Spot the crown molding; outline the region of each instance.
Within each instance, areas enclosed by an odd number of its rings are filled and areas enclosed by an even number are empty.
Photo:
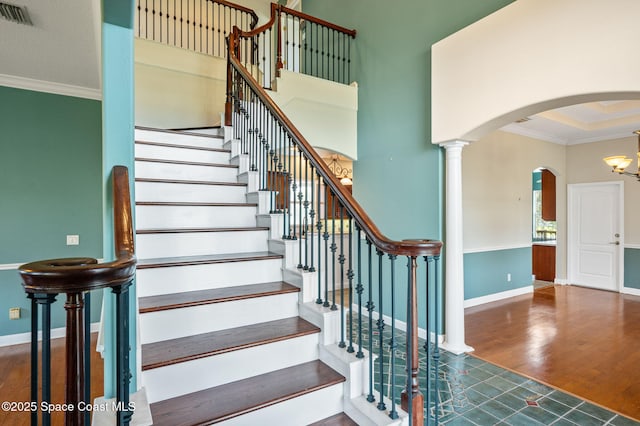
[[[53,82],[45,81],[10,75],[0,74],[0,86],[4,86],[53,94],[97,100],[102,100],[102,90]]]

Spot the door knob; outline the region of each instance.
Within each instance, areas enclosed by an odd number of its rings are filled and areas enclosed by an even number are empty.
[[[616,242],[611,242],[608,244],[619,245],[620,245],[620,242],[618,241],[614,241]]]

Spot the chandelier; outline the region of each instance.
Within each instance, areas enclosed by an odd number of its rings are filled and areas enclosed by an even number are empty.
[[[351,177],[352,173],[352,170],[345,167],[338,161],[338,155],[332,155],[331,161],[327,162],[328,167],[331,172],[339,179],[341,184],[347,186],[352,185],[352,181]]]
[[[633,133],[638,135],[638,150],[637,154],[639,163],[637,171],[633,173],[624,170],[632,163],[633,159],[629,158],[624,155],[612,156],[604,158],[605,163],[611,167],[613,172],[629,176],[633,176],[640,180],[640,130],[633,131]]]

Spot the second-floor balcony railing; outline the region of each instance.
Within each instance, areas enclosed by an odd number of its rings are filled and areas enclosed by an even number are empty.
[[[135,33],[138,38],[146,39],[205,54],[226,58],[226,39],[234,25],[246,31],[253,29],[258,24],[258,17],[254,11],[246,7],[222,0],[136,0]]]
[[[264,88],[271,88],[274,80],[283,69],[345,84],[351,84],[351,69],[352,41],[356,35],[354,31],[272,2],[270,17],[266,23],[256,28],[259,19],[253,10],[224,0],[137,0],[135,23],[135,33],[137,37],[226,59],[226,45],[228,36],[236,26],[242,33],[240,41],[238,58]]]

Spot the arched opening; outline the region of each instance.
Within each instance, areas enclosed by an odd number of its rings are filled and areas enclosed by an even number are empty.
[[[625,233],[610,229],[609,241],[623,246],[622,258],[635,259],[640,250],[640,227],[630,221],[640,201],[635,179],[611,174],[601,158],[619,153],[636,158],[634,130],[640,127],[640,114],[628,114],[628,128],[621,132],[591,137],[573,137],[563,140],[550,140],[526,129],[529,124],[567,114],[567,108],[611,109],[636,102],[640,97],[640,82],[635,72],[640,66],[640,57],[631,57],[640,43],[629,31],[640,16],[640,3],[630,0],[602,2],[519,0],[434,45],[432,49],[432,142],[445,148],[446,200],[445,278],[446,282],[446,334],[444,347],[453,352],[468,352],[465,340],[464,308],[533,291],[532,278],[509,269],[525,270],[532,265],[532,220],[531,171],[539,167],[553,170],[556,180],[556,259],[555,283],[566,284],[577,275],[568,274],[568,256],[570,240],[566,235],[573,217],[568,200],[568,187],[587,183],[629,180],[624,186],[624,208],[627,213],[621,227]],[[635,270],[628,272],[627,264],[619,276],[618,291],[640,295],[640,280]],[[558,127],[572,127],[596,133],[602,129],[597,120],[558,120]],[[583,209],[604,204],[595,197],[586,199]],[[484,271],[484,281],[474,288],[474,279],[481,276]],[[524,346],[531,354],[539,346]],[[590,267],[596,264],[588,259],[581,263]],[[589,225],[597,224],[597,215],[593,216]],[[519,125],[524,131],[513,131]]]

